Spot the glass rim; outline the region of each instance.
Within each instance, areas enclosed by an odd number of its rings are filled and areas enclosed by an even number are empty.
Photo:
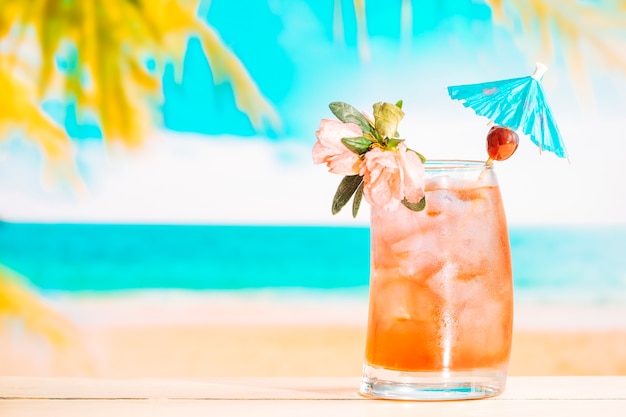
[[[485,161],[473,160],[451,159],[436,159],[432,160],[427,160],[424,164],[426,171],[461,170],[492,169],[493,164],[487,165]]]

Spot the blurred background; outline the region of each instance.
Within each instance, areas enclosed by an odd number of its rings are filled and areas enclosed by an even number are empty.
[[[332,117],[327,103],[342,100],[369,112],[374,102],[404,100],[405,117],[399,128],[411,147],[430,158],[486,159],[487,121],[448,97],[446,86],[529,76],[538,60],[550,67],[542,83],[567,147],[569,161],[538,150],[525,136],[513,158],[497,165],[511,237],[519,326],[536,330],[549,323],[555,329],[610,330],[616,338],[568,339],[571,346],[594,345],[600,355],[616,357],[617,340],[624,340],[626,293],[626,193],[621,170],[626,147],[623,123],[626,106],[626,1],[620,0],[391,0],[251,0],[244,3],[221,0],[96,1],[3,0],[0,9],[0,358],[0,375],[204,375],[332,372],[358,375],[367,302],[369,221],[366,204],[354,220],[347,211],[332,217],[329,206],[340,178],[312,164],[311,151],[320,119]],[[617,364],[559,372],[626,373],[626,358]],[[523,368],[521,355],[538,356],[520,349],[513,369],[555,373],[554,368]],[[305,352],[281,369],[281,353]],[[354,358],[347,369],[337,353],[343,349]],[[303,323],[315,326],[305,332],[293,330]],[[312,360],[312,346],[326,368]],[[563,338],[551,343],[564,351]],[[290,332],[275,333],[278,324]],[[574,353],[570,365],[581,362]]]

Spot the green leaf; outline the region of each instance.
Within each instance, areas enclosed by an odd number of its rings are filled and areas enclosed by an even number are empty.
[[[403,105],[403,100],[399,100],[396,102],[396,106],[400,108],[401,110]]]
[[[363,182],[363,178],[359,175],[353,175],[351,176],[345,176],[340,183],[333,199],[332,208],[332,215],[337,214],[347,203],[355,192],[359,186]]]
[[[357,125],[361,128],[364,133],[371,132],[371,127],[369,123],[362,113],[352,106],[346,103],[342,102],[333,102],[329,104],[330,111],[341,121],[345,123],[353,123]]]
[[[405,115],[402,109],[394,104],[383,102],[374,103],[374,109],[375,129],[380,135],[386,138],[391,138],[395,137],[399,123]]]
[[[348,138],[344,138],[340,140],[348,149],[357,154],[361,155],[368,151],[369,148],[373,141],[367,138],[362,136],[363,137]]]
[[[362,181],[357,188],[355,193],[354,196],[353,201],[352,212],[353,218],[356,218],[360,205],[363,196],[364,182]]]
[[[420,159],[421,159],[422,163],[425,163],[427,160],[427,158],[420,153],[412,149],[406,149],[413,152],[417,154]]]
[[[405,197],[402,201],[402,204],[406,207],[413,211],[418,212],[424,210],[426,206],[426,200],[425,195],[420,201],[416,203],[412,203],[407,200]]]
[[[387,146],[392,149],[396,149],[399,143],[401,143],[405,141],[404,139],[398,139],[392,138],[394,139],[389,139],[387,142]]]

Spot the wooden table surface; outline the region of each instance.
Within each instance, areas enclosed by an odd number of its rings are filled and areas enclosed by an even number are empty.
[[[356,394],[359,378],[220,378],[198,379],[113,379],[57,378],[0,377],[0,417],[64,416],[68,417],[175,416],[273,416],[321,416],[326,417],[343,416],[430,416],[496,416],[500,417],[513,416],[535,417],[546,416],[594,416],[626,416],[626,376],[599,377],[510,377],[504,394],[490,399],[443,402],[413,402],[366,399]]]

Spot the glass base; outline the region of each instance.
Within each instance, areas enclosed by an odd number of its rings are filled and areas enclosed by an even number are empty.
[[[400,371],[374,367],[366,364],[363,370],[363,375],[361,379],[360,392],[364,396],[383,399],[406,400],[429,400],[433,401],[475,399],[500,395],[504,390],[506,382],[506,370],[480,369],[461,371],[417,372]]]

